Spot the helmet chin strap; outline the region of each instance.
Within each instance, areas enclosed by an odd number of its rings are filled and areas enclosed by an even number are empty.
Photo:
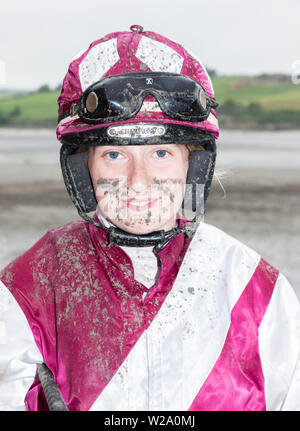
[[[133,234],[125,231],[117,227],[106,219],[102,214],[98,206],[97,207],[96,213],[100,223],[95,220],[82,211],[78,211],[80,216],[87,221],[95,226],[105,230],[108,232],[108,237],[110,245],[141,247],[153,246],[153,252],[156,253],[164,248],[170,240],[181,233],[185,233],[189,237],[193,236],[200,221],[194,222],[197,217],[191,222],[188,222],[184,227],[175,227],[169,231],[161,230],[152,232],[148,234]]]

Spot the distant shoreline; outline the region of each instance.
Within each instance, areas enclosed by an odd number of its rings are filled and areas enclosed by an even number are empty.
[[[294,123],[280,122],[273,122],[262,124],[255,122],[245,122],[229,121],[224,124],[221,122],[219,122],[220,129],[225,130],[250,130],[265,131],[288,130],[300,130],[300,124],[298,127]],[[31,130],[54,130],[55,132],[57,124],[41,123],[37,124],[27,123],[23,124],[19,123],[17,124],[12,124],[0,125],[0,130]]]
[[[220,128],[223,130],[255,130],[260,131],[293,130],[300,130],[300,124],[298,127],[294,125],[296,124],[283,122],[281,123],[275,123],[277,122],[271,123],[261,124],[253,122],[233,122],[229,124],[224,124],[220,123]]]

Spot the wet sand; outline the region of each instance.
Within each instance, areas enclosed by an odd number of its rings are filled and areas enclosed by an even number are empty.
[[[300,300],[300,132],[225,132],[220,137],[218,160],[216,172],[226,192],[226,196],[215,177],[204,220],[225,231],[254,249],[284,274],[293,286]],[[58,152],[59,146],[52,131],[35,132],[6,131],[1,129],[0,137],[0,269],[35,243],[47,230],[64,224],[72,220],[80,219],[66,192],[60,171]]]

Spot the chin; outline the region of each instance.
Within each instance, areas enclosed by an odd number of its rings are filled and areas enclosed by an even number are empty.
[[[171,230],[174,225],[174,224],[170,225],[170,224],[171,223],[162,225],[163,224],[158,224],[154,223],[148,224],[144,221],[143,223],[122,223],[114,222],[115,225],[121,229],[129,233],[138,235],[142,235],[149,234],[156,231],[163,230],[167,230],[165,231]]]
[[[135,226],[129,226],[125,224],[120,224],[118,225],[115,223],[119,228],[129,233],[138,235],[142,235],[149,234],[149,233],[157,231],[157,230],[161,230],[163,228],[158,228],[155,226],[143,226],[139,225]]]

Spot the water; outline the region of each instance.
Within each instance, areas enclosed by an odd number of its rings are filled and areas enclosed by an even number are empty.
[[[300,168],[300,131],[272,131],[268,132],[254,131],[222,131],[218,143],[218,165],[222,167],[242,167],[252,165],[281,168],[286,164],[296,168]],[[58,154],[60,144],[56,139],[55,131],[46,129],[37,130],[25,129],[10,129],[0,128],[0,164],[40,164],[45,165],[56,164],[59,159]]]
[[[263,167],[277,169],[286,169],[286,167],[300,169],[300,131],[272,131],[268,132],[254,131],[223,131],[221,134],[218,147],[219,151],[218,161],[220,166],[236,168],[239,167]]]
[[[289,280],[300,299],[300,216],[300,131],[274,131],[270,132],[252,131],[222,131],[218,144],[217,173],[208,203],[205,221],[215,225],[256,250],[267,260],[283,272]],[[0,129],[0,268],[34,244],[47,230],[79,218],[65,190],[59,164],[59,151],[60,145],[53,130],[18,130]]]
[[[54,165],[59,161],[58,152],[60,144],[56,139],[55,132],[47,129],[36,130],[26,129],[0,129],[0,165],[14,164],[19,165],[25,164],[38,165]]]

